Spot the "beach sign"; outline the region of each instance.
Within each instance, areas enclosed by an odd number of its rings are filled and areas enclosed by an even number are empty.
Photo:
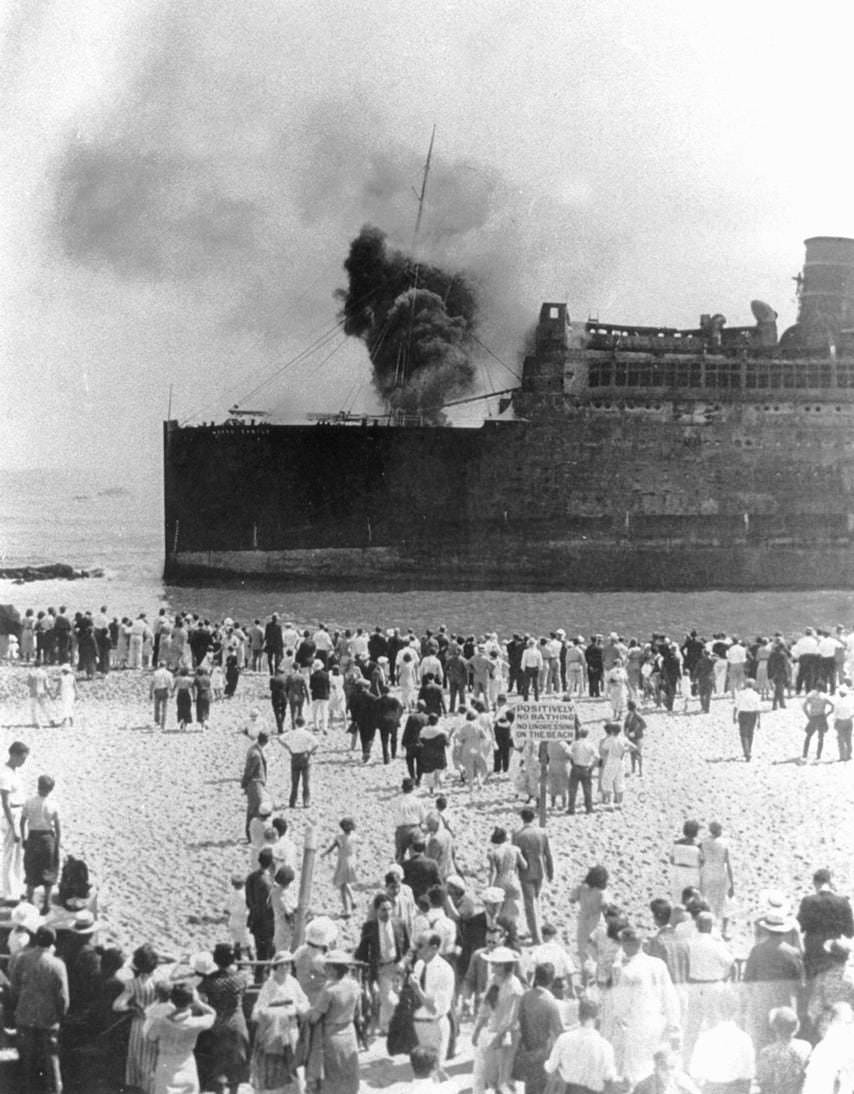
[[[526,740],[544,741],[563,740],[571,741],[575,736],[576,712],[574,704],[569,702],[555,701],[523,702],[514,706],[513,736],[517,745]]]

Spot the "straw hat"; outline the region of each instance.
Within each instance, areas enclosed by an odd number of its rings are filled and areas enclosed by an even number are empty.
[[[277,952],[272,959],[271,963],[273,967],[283,964],[291,962],[294,960],[294,954],[289,950],[285,949]]]
[[[483,901],[487,903],[494,903],[499,904],[504,902],[506,894],[504,890],[496,886],[490,886],[485,889],[482,894]]]
[[[775,933],[788,933],[796,927],[796,922],[793,917],[789,917],[782,914],[769,912],[761,917],[756,921],[756,925],[760,928],[767,931]]]
[[[87,935],[92,934],[99,929],[100,924],[95,918],[94,914],[89,909],[85,909],[78,912],[75,917],[70,929],[74,934],[81,935]]]

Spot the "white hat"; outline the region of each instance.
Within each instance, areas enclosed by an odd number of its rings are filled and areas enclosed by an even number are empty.
[[[518,961],[520,955],[515,951],[505,946],[499,946],[491,951],[484,953],[483,956],[487,962],[492,963],[510,964]]]
[[[190,960],[190,964],[193,970],[197,975],[204,976],[210,975],[217,970],[217,966],[213,959],[211,953],[203,951],[193,955]]]
[[[336,941],[338,930],[336,924],[327,916],[317,916],[306,926],[305,937],[306,942],[314,946],[330,946]]]

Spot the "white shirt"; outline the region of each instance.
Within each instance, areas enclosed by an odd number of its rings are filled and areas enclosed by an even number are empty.
[[[594,1029],[581,1026],[558,1037],[544,1066],[548,1075],[558,1071],[561,1079],[565,1082],[586,1087],[595,1091],[603,1091],[606,1082],[615,1081],[617,1077],[613,1047]]]
[[[755,1073],[755,1054],[751,1038],[731,1021],[725,1021],[699,1034],[692,1054],[689,1069],[692,1078],[701,1083],[726,1083],[753,1078]]]
[[[396,949],[393,926],[390,918],[384,922],[377,918],[380,959],[380,964],[387,964],[396,961]]]
[[[421,825],[426,815],[424,806],[414,793],[410,792],[401,795],[394,806],[395,827]]]
[[[419,671],[419,677],[423,680],[427,674],[432,674],[440,683],[443,676],[442,664],[436,655],[428,655],[422,660]]]
[[[553,966],[555,973],[555,978],[559,979],[568,980],[576,971],[572,957],[562,945],[556,941],[551,941],[534,947],[531,952],[533,966],[549,963]]]
[[[819,651],[819,645],[814,636],[808,635],[803,635],[795,644],[792,648],[792,656],[796,659],[804,655],[817,655]]]
[[[332,639],[327,631],[320,629],[313,636],[313,640],[318,651],[329,652],[333,649]]]
[[[733,957],[725,943],[720,939],[716,939],[710,934],[698,931],[691,939],[688,946],[689,979],[698,981],[707,982],[727,980],[732,970]]]
[[[854,696],[850,693],[843,695],[837,693],[834,698],[835,705],[834,718],[837,721],[854,719]]]
[[[827,636],[820,639],[818,645],[818,649],[819,655],[823,658],[835,658],[836,651],[842,644],[835,638],[831,636]]]
[[[456,937],[457,933],[456,924],[446,914],[442,909],[431,909],[427,914],[427,920],[429,924],[429,931],[437,934],[441,938],[440,955],[449,955],[454,952],[456,945]]]
[[[421,1005],[415,1011],[413,1017],[417,1019],[437,1019],[446,1017],[452,1003],[455,989],[455,978],[453,969],[443,957],[436,955],[426,965],[426,975],[422,989],[433,1005]],[[419,959],[414,966],[413,977],[420,986],[426,962]]]
[[[744,664],[747,659],[747,651],[745,647],[739,643],[735,643],[728,649],[726,657],[727,661],[731,664]]]
[[[543,659],[538,649],[535,647],[527,647],[523,652],[521,660],[521,667],[524,669],[541,669],[543,666]]]
[[[759,693],[752,688],[744,688],[736,694],[735,703],[735,707],[736,713],[747,712],[761,712],[761,699]]]

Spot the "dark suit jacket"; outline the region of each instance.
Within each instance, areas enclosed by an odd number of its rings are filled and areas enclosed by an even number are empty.
[[[249,748],[246,755],[244,771],[241,781],[241,789],[246,790],[249,782],[257,782],[266,785],[267,771],[267,763],[262,748],[256,743]]]
[[[284,648],[282,626],[278,623],[268,622],[265,627],[264,636],[264,649],[269,652],[282,654]]]
[[[245,883],[245,899],[248,911],[247,923],[250,931],[255,935],[260,935],[264,937],[272,937],[274,930],[274,914],[270,898],[273,884],[269,871],[259,868],[247,875]]]
[[[553,875],[553,861],[547,833],[543,829],[532,824],[527,824],[514,833],[512,839],[514,844],[519,847],[527,862],[527,868],[519,868],[519,876],[521,881],[541,881],[545,878],[551,882]]]
[[[360,941],[354,953],[355,959],[364,962],[368,965],[370,981],[378,980],[380,956],[379,939],[379,925],[377,920],[370,920],[362,925]],[[391,922],[394,935],[395,947],[394,961],[400,962],[409,950],[409,936],[405,925],[400,919],[392,917]]]
[[[404,876],[403,880],[411,888],[415,899],[425,894],[432,886],[441,884],[441,876],[436,862],[422,853],[419,853],[405,860],[402,867]]]
[[[826,889],[802,898],[797,917],[804,939],[804,958],[807,977],[813,977],[836,964],[844,962],[844,956],[825,953],[823,949],[823,942],[842,936],[850,938],[854,935],[854,923],[851,906],[847,898]]]

